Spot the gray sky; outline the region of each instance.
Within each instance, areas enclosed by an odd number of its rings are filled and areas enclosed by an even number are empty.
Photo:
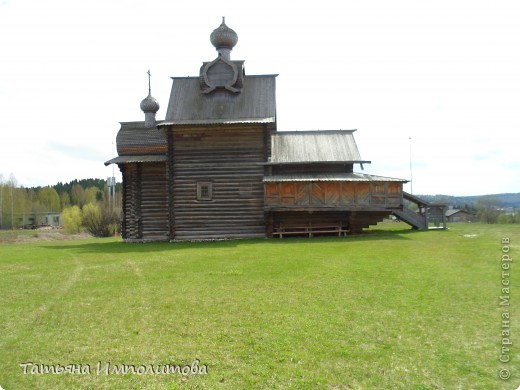
[[[520,0],[479,0],[393,1],[383,0],[299,2],[264,1],[258,2],[235,1],[93,0],[86,1],[46,0],[0,0],[0,115],[1,121],[0,172],[5,178],[12,173],[24,186],[45,185],[90,177],[107,178],[113,170],[102,163],[111,158],[120,121],[144,120],[138,104],[147,94],[147,69],[152,71],[152,95],[162,104],[157,117],[163,120],[173,76],[197,76],[201,63],[217,57],[208,37],[226,15],[226,23],[237,32],[240,40],[230,56],[245,60],[246,74],[277,74],[278,130],[358,129],[355,136],[363,158],[372,161],[363,172],[410,179],[410,145],[412,153],[413,193],[468,195],[520,191]]]

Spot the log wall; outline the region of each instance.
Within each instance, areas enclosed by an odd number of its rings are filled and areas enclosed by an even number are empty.
[[[141,163],[141,192],[140,197],[141,203],[140,207],[141,211],[141,228],[143,240],[166,241],[169,239],[168,190],[168,186],[166,172],[166,162],[158,163]]]
[[[120,167],[123,174],[123,204],[122,235],[125,240],[132,241],[151,240],[156,241],[160,240],[164,241],[169,239],[168,201],[168,189],[166,171],[166,164],[162,162],[160,163],[135,163],[125,164]]]
[[[123,179],[123,193],[122,206],[123,210],[122,227],[122,237],[126,240],[137,240],[141,238],[142,234],[140,221],[141,217],[140,200],[140,165],[136,163],[129,164],[124,164],[120,166]]]
[[[180,240],[265,237],[263,172],[264,168],[260,163],[266,162],[269,130],[260,125],[243,125],[223,127],[172,127],[165,129],[169,133],[169,159],[171,163],[170,177],[173,196],[173,239]],[[206,200],[197,199],[197,183],[211,183],[211,199]]]

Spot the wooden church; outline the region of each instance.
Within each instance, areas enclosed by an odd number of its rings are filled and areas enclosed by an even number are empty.
[[[160,104],[149,94],[140,104],[146,120],[138,122],[123,122],[117,137],[117,156],[104,164],[118,164],[123,178],[122,236],[127,241],[170,241],[276,237],[295,235],[315,236],[328,234],[339,235],[358,232],[395,212],[403,212],[403,180],[354,172],[354,166],[370,162],[361,158],[354,137],[354,130],[306,131],[277,131],[275,88],[276,75],[245,75],[243,60],[232,60],[230,54],[239,37],[223,20],[221,25],[211,33],[210,40],[219,54],[213,61],[203,62],[198,77],[174,77],[165,119],[161,121],[155,119]]]

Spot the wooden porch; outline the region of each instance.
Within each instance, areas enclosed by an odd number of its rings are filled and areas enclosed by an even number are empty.
[[[433,220],[435,225],[434,229],[447,229],[446,209],[447,205],[439,203],[430,203],[414,195],[403,191],[403,199],[404,199],[416,205],[418,210],[419,211],[415,212],[407,208],[404,208],[400,210],[393,210],[393,214],[397,217],[411,226],[415,230],[428,230],[430,220]]]

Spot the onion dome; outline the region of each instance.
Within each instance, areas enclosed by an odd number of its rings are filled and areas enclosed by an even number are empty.
[[[141,101],[140,106],[141,110],[145,113],[145,128],[151,128],[156,125],[156,121],[155,116],[157,111],[159,110],[160,106],[157,100],[151,96],[151,74],[149,69],[147,73],[148,75],[148,92],[149,92],[147,97]]]
[[[232,50],[235,45],[237,44],[238,40],[238,36],[235,31],[228,27],[225,23],[225,19],[223,16],[221,25],[210,34],[210,40],[213,45],[217,50],[221,49],[225,49]]]
[[[146,98],[141,101],[140,106],[141,110],[145,113],[155,113],[159,110],[160,106],[157,100],[150,95],[152,94],[148,94]]]

